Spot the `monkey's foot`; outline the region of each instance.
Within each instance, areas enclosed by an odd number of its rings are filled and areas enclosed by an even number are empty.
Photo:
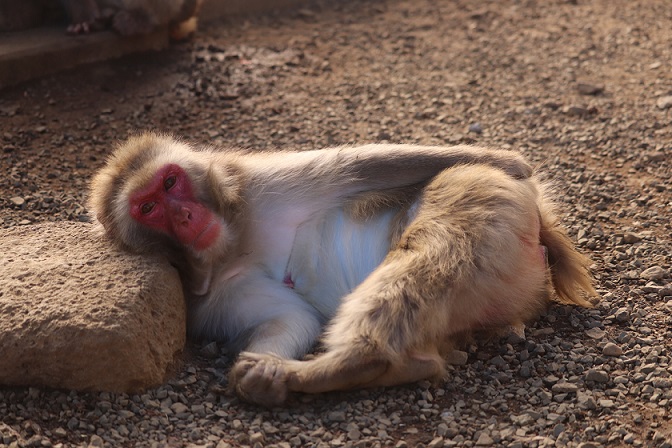
[[[70,24],[67,28],[66,31],[67,34],[74,35],[88,34],[92,32],[100,31],[104,29],[104,24],[97,19],[91,19],[93,20]]]
[[[229,384],[240,398],[246,401],[267,407],[279,406],[285,402],[288,396],[287,371],[284,366],[285,360],[272,355],[242,352],[229,375]]]

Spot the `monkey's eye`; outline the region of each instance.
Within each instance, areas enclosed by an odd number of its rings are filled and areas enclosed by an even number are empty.
[[[156,204],[155,202],[147,202],[142,205],[140,211],[141,209],[141,213],[145,215],[150,213],[153,209]]]
[[[164,180],[164,187],[165,191],[168,191],[169,190],[175,185],[176,181],[176,177],[175,175],[171,175]]]

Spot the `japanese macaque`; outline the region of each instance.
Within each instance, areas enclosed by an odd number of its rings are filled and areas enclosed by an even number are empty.
[[[594,293],[586,259],[577,252],[555,214],[547,192],[526,161],[516,152],[463,146],[443,147],[379,144],[298,152],[285,151],[256,153],[233,150],[195,149],[169,137],[147,134],[123,142],[93,180],[89,205],[114,241],[136,252],[156,251],[168,255],[182,275],[189,311],[188,327],[192,336],[225,341],[240,354],[230,373],[230,385],[242,399],[267,406],[281,405],[291,392],[316,393],[354,388],[392,385],[439,377],[444,373],[443,355],[450,347],[451,340],[468,332],[517,324],[535,316],[553,294],[561,302],[590,307],[587,297]],[[309,360],[300,360],[316,343],[325,325],[324,352]]]
[[[172,39],[179,40],[186,38],[196,30],[197,24],[197,16],[203,0],[61,0],[72,23],[68,28],[68,33],[79,34],[111,28],[124,36],[147,34],[161,26],[168,26]]]

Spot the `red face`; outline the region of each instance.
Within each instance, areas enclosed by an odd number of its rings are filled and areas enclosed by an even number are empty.
[[[133,219],[145,226],[170,236],[184,246],[200,251],[207,249],[215,243],[221,231],[221,224],[214,213],[195,198],[193,193],[191,181],[184,170],[177,164],[168,164],[159,169],[147,187],[132,194],[130,198],[130,213]]]

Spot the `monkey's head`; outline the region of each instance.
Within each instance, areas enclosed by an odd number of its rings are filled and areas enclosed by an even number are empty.
[[[170,137],[153,134],[145,134],[130,139],[118,146],[103,168],[92,179],[89,201],[90,208],[114,241],[135,252],[161,251],[166,253],[166,248],[188,254],[193,259],[208,260],[227,252],[228,246],[236,239],[235,218],[240,208],[239,179],[232,167],[213,167],[211,151],[194,151],[187,145]]]

